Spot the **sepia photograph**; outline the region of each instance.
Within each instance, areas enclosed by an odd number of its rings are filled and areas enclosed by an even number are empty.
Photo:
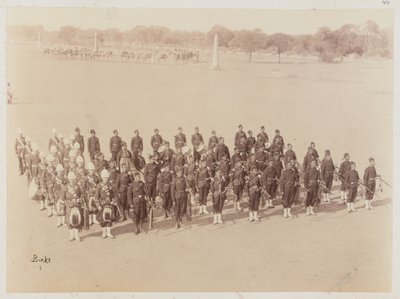
[[[6,166],[5,287],[7,293],[153,292],[254,292],[391,293],[393,289],[393,253],[394,147],[394,12],[392,8],[370,9],[276,9],[233,8],[13,7],[5,8],[5,62]]]

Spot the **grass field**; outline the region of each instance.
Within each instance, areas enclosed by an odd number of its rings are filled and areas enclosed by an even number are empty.
[[[392,120],[392,61],[349,61],[339,64],[321,64],[315,61],[283,57],[283,64],[276,64],[276,57],[259,56],[249,65],[247,55],[221,54],[222,71],[209,71],[210,62],[188,65],[163,65],[57,60],[43,57],[38,49],[10,48],[7,53],[7,75],[16,97],[15,104],[8,106],[8,168],[7,287],[10,291],[219,291],[389,291],[391,287],[391,190],[387,188],[377,196],[374,210],[348,214],[338,202],[322,205],[317,217],[306,217],[302,208],[296,206],[297,218],[283,220],[281,207],[262,211],[262,222],[253,225],[246,221],[247,213],[234,214],[230,204],[225,211],[226,224],[213,227],[211,217],[199,217],[179,231],[174,230],[173,223],[157,220],[154,231],[135,237],[131,223],[126,222],[115,227],[116,240],[101,240],[98,227],[85,233],[83,243],[68,242],[68,231],[55,227],[55,221],[40,213],[36,204],[26,199],[25,179],[17,176],[17,162],[13,152],[13,144],[18,126],[44,150],[53,127],[68,136],[78,125],[87,140],[91,128],[96,129],[103,150],[108,155],[108,141],[116,127],[124,140],[129,141],[135,129],[139,129],[145,141],[145,153],[150,152],[149,138],[156,126],[166,140],[172,141],[179,125],[189,137],[196,125],[208,140],[212,128],[224,137],[231,148],[238,123],[256,133],[264,124],[271,139],[276,128],[280,129],[286,143],[291,142],[301,162],[310,141],[314,141],[321,156],[328,147],[336,164],[340,164],[343,152],[349,152],[361,176],[370,156],[376,157],[377,170],[387,181],[392,182]],[[33,254],[52,256],[53,262],[46,266],[29,262]]]

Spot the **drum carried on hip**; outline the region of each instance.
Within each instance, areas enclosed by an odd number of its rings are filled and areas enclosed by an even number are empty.
[[[191,148],[187,145],[186,145],[182,147],[182,153],[186,156],[188,156],[191,152]]]
[[[201,155],[205,154],[207,150],[207,149],[204,144],[200,144],[200,145],[196,147],[196,152],[197,152]]]

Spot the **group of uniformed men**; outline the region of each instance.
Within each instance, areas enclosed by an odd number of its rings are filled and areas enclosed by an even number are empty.
[[[87,143],[89,162],[84,160],[85,142],[79,128],[75,128],[75,134],[65,138],[53,128],[47,151],[39,151],[37,146],[19,130],[15,145],[15,152],[18,158],[20,175],[27,174],[29,187],[35,191],[29,196],[39,201],[41,210],[47,210],[48,216],[57,216],[57,226],[68,226],[71,240],[80,240],[79,232],[84,227],[99,223],[102,228],[102,238],[114,238],[110,230],[114,221],[122,222],[129,218],[133,219],[135,235],[139,233],[148,217],[148,210],[156,206],[156,198],[161,198],[164,218],[172,217],[171,213],[172,207],[177,229],[181,227],[183,216],[190,220],[192,204],[198,203],[198,215],[208,215],[207,198],[212,197],[214,224],[222,223],[222,212],[229,189],[233,194],[235,211],[240,211],[244,190],[248,196],[249,221],[259,221],[258,212],[260,204],[274,209],[273,201],[281,196],[285,218],[293,218],[291,208],[302,190],[305,194],[306,215],[315,215],[314,207],[319,204],[321,196],[326,202],[332,201],[329,197],[335,173],[341,181],[341,198],[347,205],[348,212],[355,212],[354,203],[359,185],[365,192],[365,207],[372,210],[371,201],[374,195],[378,176],[374,167],[375,161],[371,157],[362,182],[348,153],[344,154],[344,159],[339,168],[335,167],[329,150],[325,150],[325,156],[321,162],[315,144],[311,142],[301,167],[291,144],[285,145],[279,130],[275,130],[276,134],[271,143],[263,125],[255,138],[252,131],[245,132],[241,124],[235,136],[233,156],[225,144],[224,139],[212,131],[207,146],[197,126],[191,138],[192,151],[180,126],[174,138],[175,151],[170,148],[170,143],[164,140],[156,128],[150,142],[153,151],[147,164],[142,156],[143,140],[136,129],[130,143],[130,150],[115,129],[109,143],[111,157],[107,162],[100,148],[100,143],[95,131],[91,130]]]

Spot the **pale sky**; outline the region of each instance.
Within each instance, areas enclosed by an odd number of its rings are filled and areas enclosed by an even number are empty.
[[[327,26],[332,29],[336,29],[347,23],[361,24],[368,20],[374,20],[381,28],[393,28],[393,10],[366,9],[362,10],[282,10],[261,9],[181,9],[171,8],[167,9],[153,8],[119,8],[115,9],[105,8],[8,8],[7,22],[8,26],[17,25],[43,25],[46,30],[56,30],[65,25],[87,28],[117,28],[121,30],[127,30],[139,25],[149,26],[154,25],[166,26],[171,29],[207,31],[215,24],[223,25],[231,29],[248,29],[261,28],[267,33],[282,32],[290,34],[313,33],[321,26]]]

